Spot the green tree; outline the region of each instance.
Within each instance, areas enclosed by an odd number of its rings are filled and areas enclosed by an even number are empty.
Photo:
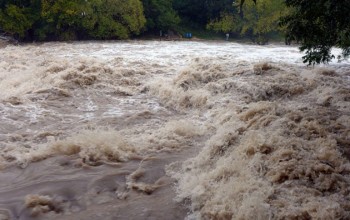
[[[346,0],[320,0],[316,1],[304,0],[286,0],[287,6],[293,9],[289,15],[282,19],[282,25],[284,25],[287,31],[287,41],[298,41],[301,45],[299,50],[307,52],[303,58],[305,63],[311,64],[320,63],[326,63],[335,57],[331,52],[332,47],[335,46],[342,49],[342,55],[338,57],[339,59],[348,57],[350,53],[350,1]]]
[[[239,32],[241,35],[250,37],[253,41],[259,44],[264,44],[268,42],[269,36],[274,33],[283,31],[279,24],[280,17],[286,14],[287,10],[284,4],[284,0],[260,0],[257,2],[251,1],[247,1],[242,5],[243,1],[238,3],[234,5],[237,9],[232,13],[225,13],[221,15],[221,18],[210,22],[207,26],[208,28],[216,31],[233,32]]]
[[[61,40],[74,40],[78,38],[78,33],[82,31],[83,28],[82,23],[84,14],[87,9],[88,11],[88,2],[84,0],[42,0],[42,17],[45,22],[41,28],[43,29],[44,33],[42,33],[42,37],[47,37],[44,35],[54,36]]]
[[[174,8],[178,13],[180,15],[181,19],[187,23],[193,23],[205,25],[207,21],[206,15],[205,0],[178,0],[174,1]]]
[[[146,25],[148,30],[165,29],[163,30],[170,29],[174,29],[179,24],[180,20],[180,18],[177,13],[173,8],[173,0],[143,0],[144,11],[147,22]]]
[[[95,0],[95,4],[93,6],[94,11],[93,14],[87,15],[86,19],[89,21],[93,21],[94,27],[89,33],[92,37],[100,39],[125,39],[133,35],[139,34],[144,27],[146,20],[143,13],[143,8],[142,3],[138,0]]]
[[[231,32],[240,32],[240,26],[238,22],[240,21],[237,15],[230,13],[223,13],[220,18],[210,21],[207,25],[207,29],[213,30],[217,32],[222,32],[226,33]]]
[[[232,5],[232,0],[175,0],[174,3],[174,7],[180,16],[186,23],[190,22],[196,24],[200,26],[205,27],[208,22],[217,18],[219,18],[221,14],[225,12],[229,12],[233,10]]]
[[[143,12],[143,7],[140,0],[21,0],[0,0],[0,29],[15,36],[17,36],[21,39],[33,40],[69,40],[93,38],[104,39],[124,39],[140,33],[145,24],[145,18]]]
[[[283,31],[279,25],[279,21],[282,16],[286,14],[286,8],[283,0],[259,0],[258,2],[248,1],[243,7],[244,14],[242,19],[240,19],[239,23],[241,26],[241,35],[250,35],[253,40],[254,41],[259,44],[265,44],[268,40],[270,34]]]
[[[0,0],[0,29],[10,34],[11,34],[17,38],[22,39],[26,38],[31,30],[33,25],[40,17],[40,12],[41,8],[40,4],[40,0],[21,1],[11,0]]]

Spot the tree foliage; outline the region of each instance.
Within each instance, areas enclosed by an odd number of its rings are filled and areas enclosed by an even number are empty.
[[[173,29],[179,24],[180,20],[180,18],[176,11],[173,8],[173,0],[143,0],[144,10],[147,21],[147,25],[146,25],[149,30],[160,29],[160,30]]]
[[[230,13],[223,13],[220,17],[220,18],[210,21],[207,25],[207,28],[211,30],[213,30],[217,32],[226,32],[224,33],[233,32],[240,32],[240,29],[239,20],[238,16]]]
[[[201,25],[204,27],[209,21],[219,17],[222,13],[234,10],[233,9],[232,4],[232,0],[175,0],[174,3],[174,8],[185,21]]]
[[[280,17],[286,14],[287,10],[284,3],[284,0],[260,0],[256,2],[254,1],[248,1],[243,4],[244,0],[234,5],[236,9],[233,13],[225,13],[221,15],[221,18],[210,22],[207,27],[210,29],[217,31],[232,32],[237,32],[244,36],[250,37],[253,41],[259,44],[264,44],[268,42],[269,37],[272,33],[279,32],[283,31],[279,25],[279,21]]]
[[[94,37],[100,39],[110,39],[112,38],[125,39],[129,37],[134,34],[139,34],[146,22],[145,18],[143,14],[143,8],[142,3],[138,0],[103,0],[101,1],[97,1],[93,6],[94,10],[92,14],[85,15],[88,23],[93,24],[95,28],[89,31],[89,34]]]
[[[350,1],[346,0],[320,0],[316,1],[304,0],[286,0],[287,6],[294,8],[289,15],[282,20],[282,25],[286,26],[287,34],[287,39],[290,41],[294,40],[301,43],[300,50],[306,52],[306,54],[303,58],[306,63],[310,64],[321,63],[321,62],[326,63],[335,57],[331,52],[332,47],[335,46],[341,48],[343,52],[339,59],[344,58],[350,55]]]
[[[40,16],[40,0],[19,1],[13,0],[0,0],[0,29],[1,29],[17,37],[25,38],[27,32],[34,24]]]
[[[100,39],[125,39],[132,35],[139,34],[145,24],[145,20],[142,3],[138,0],[40,0],[20,1],[12,0],[8,1],[4,0],[0,0],[0,28],[4,31],[17,36],[22,39],[34,39],[39,40],[50,39],[69,40],[95,38]]]

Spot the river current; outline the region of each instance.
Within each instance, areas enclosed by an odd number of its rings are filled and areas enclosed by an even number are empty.
[[[335,61],[327,65],[308,67],[302,63],[302,55],[296,47],[277,45],[260,46],[227,42],[161,41],[113,41],[107,42],[85,42],[30,44],[18,46],[7,46],[0,49],[0,219],[297,219],[350,219],[350,62],[339,63]]]

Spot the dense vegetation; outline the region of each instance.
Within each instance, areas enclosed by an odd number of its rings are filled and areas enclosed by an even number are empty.
[[[287,42],[296,41],[301,44],[300,50],[306,51],[305,62],[312,63],[327,62],[334,57],[331,53],[332,46],[337,46],[343,49],[343,57],[350,55],[350,1],[338,0],[321,0],[317,1],[301,0],[240,0],[236,1],[228,0],[0,0],[0,31],[14,37],[19,40],[31,41],[52,40],[110,39],[125,39],[142,34],[148,34],[159,35],[161,29],[165,34],[168,30],[181,34],[186,31],[206,30],[206,32],[231,33],[235,36],[250,38],[254,43],[265,44],[272,38],[281,38],[286,36]]]
[[[256,4],[252,1],[246,1],[245,4],[235,3],[230,0],[113,0],[0,0],[0,29],[12,35],[21,40],[64,40],[87,39],[124,39],[144,33],[158,34],[161,29],[164,33],[168,30],[179,32],[184,29],[207,29],[208,31],[236,33],[237,36],[246,36],[258,43],[266,43],[270,35],[280,33],[281,29],[278,25],[278,21],[286,7],[283,0],[260,0]]]
[[[226,12],[222,13],[220,19],[212,20],[207,26],[208,28],[217,31],[232,32],[236,32],[243,36],[246,36],[252,39],[252,41],[259,44],[263,44],[267,43],[270,37],[274,35],[282,34],[284,32],[279,23],[280,18],[288,13],[287,7],[284,3],[284,0],[260,0],[256,2],[251,1],[247,1],[244,5],[236,4],[232,5],[236,8],[236,13]]]
[[[17,0],[0,0],[0,26],[3,31],[7,32],[22,40],[69,40],[95,38],[100,39],[109,39],[113,38],[120,39],[125,39],[132,35],[139,34],[144,26],[146,21],[144,16],[142,3],[138,0],[43,0],[29,0],[25,1]]]
[[[292,9],[288,15],[282,19],[282,25],[285,26],[287,39],[290,41],[294,40],[301,44],[300,51],[305,51],[304,62],[311,64],[323,62],[329,62],[334,56],[331,52],[331,47],[336,46],[343,50],[343,54],[337,58],[340,59],[350,56],[350,0],[319,0],[315,1],[305,0],[286,0],[286,5]]]

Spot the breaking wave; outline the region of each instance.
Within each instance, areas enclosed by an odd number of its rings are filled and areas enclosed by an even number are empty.
[[[251,70],[245,66],[241,68],[228,64],[231,68],[220,67],[221,71],[207,71],[209,62],[205,61],[196,68],[182,73],[173,83],[175,88],[184,91],[196,90],[199,86],[212,94],[207,103],[215,129],[214,133],[197,156],[180,164],[174,163],[167,168],[169,174],[178,180],[178,200],[190,200],[192,213],[190,219],[338,219],[350,218],[349,185],[350,178],[349,147],[349,106],[349,69],[337,71],[323,68],[311,69],[273,63],[256,63]],[[222,71],[228,68],[235,71]],[[197,71],[202,67],[204,71]]]

